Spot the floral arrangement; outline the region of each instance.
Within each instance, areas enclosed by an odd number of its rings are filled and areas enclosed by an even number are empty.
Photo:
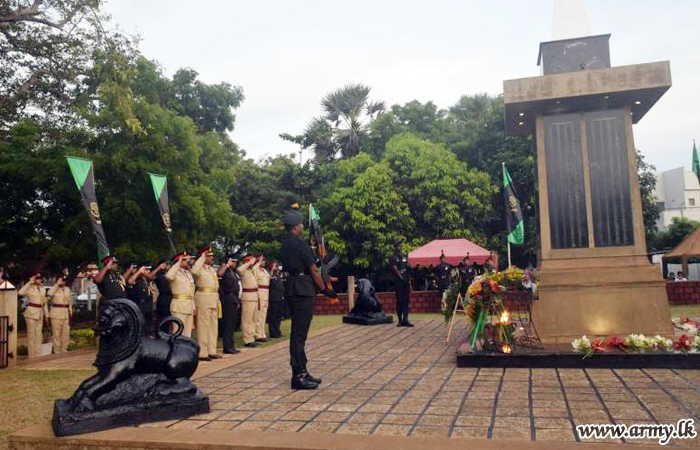
[[[495,328],[495,340],[504,343],[504,348],[512,349],[512,340],[508,313],[503,304],[501,296],[506,292],[506,287],[498,283],[506,276],[501,272],[492,272],[476,278],[468,288],[467,293],[466,313],[471,320],[471,328],[470,343],[473,350],[478,339],[483,342],[485,336],[484,332],[486,325],[490,324],[489,329]]]
[[[689,319],[684,317],[676,317],[671,320],[674,327],[688,334],[693,335],[698,335],[698,322]]]
[[[616,349],[626,352],[654,353],[655,352],[672,352],[693,353],[700,352],[700,336],[689,337],[685,334],[681,336],[675,341],[669,338],[658,335],[652,337],[639,334],[631,334],[624,338],[616,336],[610,337],[606,339],[589,339],[586,335],[572,341],[573,350],[578,353],[584,353],[584,358],[587,358],[596,353],[601,353],[609,350]]]

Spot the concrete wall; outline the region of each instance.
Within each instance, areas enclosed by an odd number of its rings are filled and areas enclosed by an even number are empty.
[[[437,291],[412,291],[409,303],[410,313],[441,313],[441,294]],[[349,313],[348,300],[347,294],[339,294],[339,303],[336,305],[330,305],[328,298],[322,295],[318,295],[315,302],[315,315],[329,315],[340,314],[344,315]],[[382,304],[384,313],[396,313],[396,300],[394,292],[378,292],[377,296]]]
[[[685,217],[694,220],[700,221],[700,184],[695,174],[691,171],[687,170],[683,167],[678,168],[662,172],[656,174],[657,182],[655,193],[659,202],[664,202],[664,209],[661,213],[656,226],[661,230],[667,229],[674,217]]]

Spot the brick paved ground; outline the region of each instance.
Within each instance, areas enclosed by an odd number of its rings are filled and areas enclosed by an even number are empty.
[[[700,370],[467,369],[455,367],[455,342],[446,346],[444,326],[440,320],[421,321],[412,329],[387,325],[368,327],[347,325],[310,340],[307,345],[311,372],[324,380],[316,391],[291,391],[287,349],[281,348],[198,379],[197,384],[210,396],[213,412],[186,420],[156,423],[145,426],[185,429],[268,430],[352,434],[382,434],[408,436],[474,437],[500,439],[575,441],[574,426],[580,423],[673,423],[684,418],[700,419]],[[700,443],[700,437],[692,442],[682,440],[683,445]],[[656,443],[635,439],[629,443]],[[460,323],[458,333],[464,333],[464,325]]]

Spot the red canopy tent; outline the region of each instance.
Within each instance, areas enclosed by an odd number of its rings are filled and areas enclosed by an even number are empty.
[[[481,247],[466,239],[461,238],[459,239],[454,239],[434,240],[427,244],[409,253],[408,257],[410,266],[414,266],[418,264],[425,266],[430,264],[437,265],[440,263],[440,255],[444,252],[446,262],[451,265],[457,265],[468,253],[470,257],[470,263],[484,264],[487,259],[492,255],[490,251]],[[492,262],[495,268],[498,268],[498,256],[494,253],[492,257]]]

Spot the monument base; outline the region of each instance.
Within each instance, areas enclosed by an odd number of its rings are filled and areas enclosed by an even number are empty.
[[[532,318],[544,344],[567,344],[583,335],[592,336],[622,336],[633,333],[649,335],[673,335],[670,313],[665,284],[657,268],[647,264],[646,265],[588,268],[548,269],[545,265],[540,272],[539,299],[533,304]]]
[[[387,315],[383,314],[375,316],[371,317],[359,316],[348,315],[343,317],[343,323],[350,324],[364,325],[367,326],[373,325],[388,324],[393,323],[393,315]]]
[[[70,405],[64,400],[59,400],[55,402],[52,424],[55,435],[60,437],[98,431],[125,426],[131,426],[145,423],[179,419],[184,419],[191,416],[210,412],[209,399],[198,388],[195,394],[174,396],[118,406],[111,408],[82,413],[70,412]]]

